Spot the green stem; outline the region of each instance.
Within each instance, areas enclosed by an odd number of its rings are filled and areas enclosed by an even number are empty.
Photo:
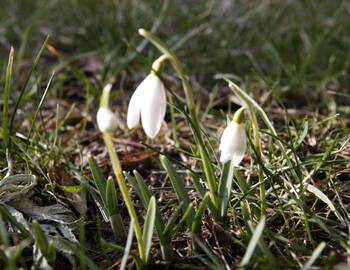
[[[108,133],[103,133],[103,138],[107,147],[107,148],[115,175],[121,192],[131,218],[134,222],[134,229],[138,244],[139,251],[141,260],[145,262],[145,249],[142,236],[142,232],[140,224],[128,190],[126,183],[119,160],[112,141],[111,135]]]
[[[169,99],[170,107],[170,111],[171,125],[173,137],[174,143],[175,141],[175,146],[178,147],[180,146],[180,143],[178,139],[176,127],[176,120],[174,106],[174,102],[173,97],[172,95],[168,95]]]
[[[111,84],[108,84],[104,87],[101,98],[100,99],[100,108],[108,108],[109,103],[109,99],[110,93],[112,86]]]
[[[151,33],[143,29],[139,29],[139,34],[147,39],[159,49],[170,61],[178,75],[181,80],[186,97],[186,101],[188,108],[193,124],[194,134],[197,140],[199,148],[199,152],[202,159],[203,164],[203,168],[208,182],[208,186],[210,191],[210,197],[216,209],[218,210],[218,204],[217,187],[214,169],[212,165],[202,137],[195,104],[192,93],[192,89],[189,80],[181,63],[175,54],[170,47],[157,37]],[[219,213],[213,213],[216,215]]]
[[[241,94],[241,93],[242,92],[237,90],[238,86],[237,86],[229,80],[227,78],[226,80],[228,83],[230,88],[246,105],[249,110],[250,116],[250,118],[252,122],[253,133],[254,139],[254,146],[256,149],[256,151],[259,156],[258,158],[261,159],[262,155],[261,141],[260,136],[260,132],[258,123],[254,108],[254,106],[246,96]],[[264,172],[262,167],[259,163],[258,175],[259,179],[259,187],[261,203],[261,217],[265,216],[266,210],[266,191],[264,179]]]
[[[169,58],[181,80],[182,81],[185,93],[187,104],[189,107],[190,112],[192,108],[195,108],[195,105],[192,94],[192,90],[188,79],[181,63],[175,54],[170,48],[168,45],[167,45],[157,37],[151,33],[143,29],[139,29],[139,34],[147,39],[152,43],[168,58]]]
[[[259,155],[260,160],[262,155],[261,144],[260,132],[259,128],[258,123],[254,109],[250,106],[249,107],[250,115],[252,122],[254,141],[254,146],[256,149],[257,154]],[[259,163],[258,175],[259,179],[259,185],[261,204],[261,217],[265,216],[266,210],[266,191],[264,179],[264,172],[262,167]]]
[[[155,72],[157,76],[160,72],[161,74],[162,68],[163,70],[163,65],[164,61],[168,59],[168,56],[166,55],[162,55],[156,59],[153,63],[151,69],[152,67],[152,72]]]

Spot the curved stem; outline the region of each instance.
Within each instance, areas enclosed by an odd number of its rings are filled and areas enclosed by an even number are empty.
[[[246,96],[242,94],[243,91],[235,84],[231,81],[225,78],[224,78],[228,83],[230,88],[245,104],[248,109],[249,109],[250,117],[252,124],[254,140],[254,147],[256,148],[256,152],[259,156],[259,159],[261,159],[262,155],[259,125],[258,124],[257,118],[255,113],[254,104],[252,104],[250,100]],[[259,178],[259,187],[261,203],[261,216],[265,216],[266,210],[266,191],[264,177],[264,172],[262,166],[259,164],[258,174]]]
[[[190,84],[183,67],[181,63],[175,54],[170,48],[168,45],[167,45],[157,37],[151,33],[143,29],[139,29],[139,34],[147,39],[159,49],[171,62],[175,70],[179,76],[183,84],[184,89],[187,103],[189,110],[195,109],[195,105],[192,94],[192,90]]]
[[[261,148],[260,133],[257,119],[255,114],[253,108],[250,108],[249,111],[250,111],[250,115],[252,122],[254,141],[254,147],[256,148],[256,152],[259,156],[259,159],[261,159]],[[258,174],[260,185],[259,185],[261,204],[261,216],[265,216],[266,210],[266,191],[264,179],[264,174],[262,166],[259,164]]]
[[[217,185],[214,172],[214,169],[211,163],[209,155],[205,147],[204,141],[202,137],[198,117],[196,111],[196,106],[193,98],[191,85],[183,67],[181,63],[175,54],[170,47],[157,37],[151,33],[143,29],[139,29],[139,34],[147,39],[159,49],[170,61],[176,72],[180,78],[182,83],[186,98],[186,101],[188,108],[193,124],[194,134],[196,139],[199,147],[199,152],[202,159],[203,164],[203,168],[207,179],[208,187],[210,191],[210,196],[214,206],[218,211],[218,205],[219,205],[217,193]],[[219,213],[213,213],[215,216]]]

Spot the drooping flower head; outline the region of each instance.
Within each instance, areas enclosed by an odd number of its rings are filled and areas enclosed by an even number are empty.
[[[222,135],[220,142],[219,150],[221,151],[220,162],[225,163],[230,160],[232,161],[234,166],[237,166],[242,160],[244,156],[246,149],[246,135],[244,125],[242,124],[243,114],[244,108],[240,108],[235,114],[234,118],[228,125],[225,129]]]
[[[111,84],[107,84],[103,89],[103,93],[101,99],[100,107],[97,113],[97,122],[99,130],[104,133],[105,132],[113,132],[116,130],[118,123],[117,119],[113,112],[109,109],[108,104],[109,94],[112,86]]]
[[[157,135],[161,127],[162,122],[165,116],[166,110],[166,96],[164,84],[162,82],[153,70],[139,85],[136,89],[131,98],[129,103],[127,117],[127,124],[129,129],[136,127],[139,123],[141,118],[142,126],[145,132],[148,137],[153,138]],[[160,63],[156,60],[152,67],[157,73],[160,68]],[[162,61],[165,59],[161,59]]]

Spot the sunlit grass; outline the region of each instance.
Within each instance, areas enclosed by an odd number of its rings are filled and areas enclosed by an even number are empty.
[[[0,8],[0,78],[2,119],[0,159],[1,172],[0,191],[0,265],[10,269],[40,267],[95,269],[117,267],[163,266],[224,269],[240,266],[249,269],[307,269],[312,266],[331,269],[350,260],[348,183],[350,155],[349,144],[349,34],[349,6],[346,0],[316,3],[304,1],[201,1],[185,4],[175,1],[163,1],[161,6],[157,1],[14,1],[0,0],[4,8]],[[125,119],[128,101],[133,91],[151,70],[153,61],[161,55],[152,42],[164,53],[174,50],[159,74],[168,95],[167,115],[158,136],[154,140],[147,139],[140,129],[127,130]],[[219,140],[223,130],[241,104],[246,106],[245,123],[248,150],[243,161],[233,172],[231,195],[227,200],[227,211],[219,212],[217,186],[226,172],[219,160]],[[109,152],[117,151],[123,171],[118,169],[115,174],[127,181],[122,194],[113,181],[114,173],[95,120],[102,88],[108,84],[112,85],[110,108],[115,112],[118,129],[107,138]],[[169,48],[150,38],[151,43],[138,35],[138,28],[151,29]],[[127,207],[122,195],[131,194]],[[141,243],[147,246],[147,253],[136,246]],[[127,211],[131,206],[135,211],[131,219]]]

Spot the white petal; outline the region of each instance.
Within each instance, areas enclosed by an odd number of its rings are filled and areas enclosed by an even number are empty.
[[[241,161],[242,161],[244,157],[244,153],[245,151],[243,152],[236,152],[232,155],[234,156],[231,156],[232,160],[234,166],[238,166]]]
[[[150,74],[145,80],[147,80],[146,86],[148,87],[144,91],[143,98],[141,108],[141,119],[143,128],[145,132],[148,137],[153,138],[157,135],[161,127],[162,122],[165,116],[166,110],[166,96],[164,86],[160,79],[154,74]]]
[[[113,113],[113,112],[108,109],[103,107],[104,108],[100,108],[97,113],[97,123],[99,128],[101,132],[112,132],[116,130],[118,121],[117,120],[116,116]]]
[[[230,153],[222,152],[221,153],[220,158],[220,162],[225,163],[231,159],[232,157]]]
[[[224,129],[220,142],[219,150],[224,151],[228,151],[228,149],[232,143],[232,139],[234,135],[236,127],[236,124],[230,122],[226,128]]]
[[[234,166],[237,166],[242,160],[244,156],[246,149],[246,136],[243,124],[237,124],[236,122],[232,121],[226,128],[223,133],[220,141],[220,145],[219,150],[220,148],[221,154],[220,161],[224,163],[228,161],[228,160],[232,160]]]
[[[127,125],[129,129],[136,127],[139,123],[141,110],[142,96],[143,91],[147,88],[147,77],[145,78],[135,90],[130,100],[128,108],[127,117]]]

